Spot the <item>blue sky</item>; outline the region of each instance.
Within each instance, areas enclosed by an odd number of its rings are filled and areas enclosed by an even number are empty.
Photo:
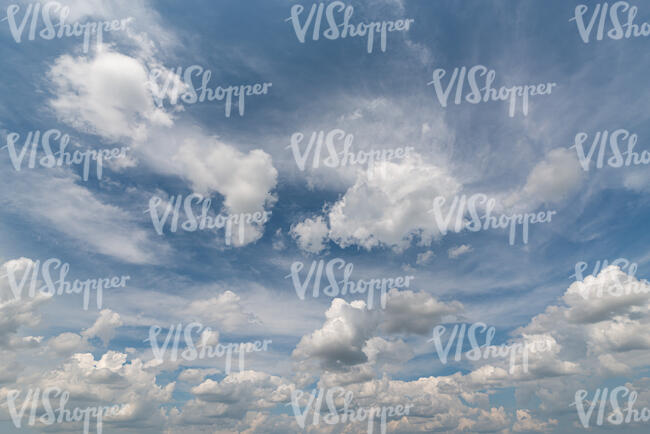
[[[389,432],[584,432],[573,403],[576,390],[624,386],[639,392],[637,408],[650,407],[647,389],[650,342],[646,335],[650,304],[646,295],[579,297],[581,288],[609,287],[611,278],[647,287],[650,177],[647,164],[582,168],[573,145],[577,134],[587,133],[587,151],[597,132],[624,130],[639,137],[635,152],[649,151],[648,37],[582,41],[573,15],[580,2],[379,0],[344,2],[355,8],[351,23],[415,19],[408,31],[388,33],[386,51],[366,52],[366,38],[311,39],[300,43],[289,19],[293,5],[304,4],[303,20],[313,3],[298,1],[61,1],[70,11],[67,23],[130,19],[124,30],[104,33],[104,43],[84,53],[81,38],[27,39],[15,42],[8,20],[1,21],[0,137],[0,275],[22,272],[53,257],[69,264],[69,281],[129,275],[127,286],[105,289],[102,308],[83,309],[80,295],[14,299],[7,277],[0,278],[2,372],[0,376],[0,426],[3,432],[75,431],[81,424],[15,428],[6,405],[9,391],[40,387],[57,386],[70,391],[72,406],[125,405],[120,414],[103,422],[106,432],[301,432],[290,406],[293,391],[340,387],[354,392],[359,406],[413,404],[411,416],[389,419]],[[430,338],[434,326],[481,322],[496,329],[493,345],[540,341],[550,343],[550,351],[531,356],[530,369],[509,374],[504,359],[441,361]],[[530,225],[529,242],[509,245],[507,229],[441,232],[429,210],[435,197],[453,198],[480,194],[496,199],[498,214],[555,211],[551,222]],[[270,339],[268,350],[247,354],[245,370],[226,373],[223,358],[158,362],[147,339],[152,325],[167,331],[173,324],[196,322],[219,332],[210,342],[225,344]],[[430,82],[435,69],[447,70],[444,86],[454,69],[479,65],[496,71],[495,87],[556,83],[550,95],[530,97],[528,114],[509,116],[507,101],[441,105]],[[151,198],[187,197],[194,192],[212,200],[211,215],[270,211],[267,223],[245,225],[246,239],[227,245],[223,229],[156,233],[148,208]],[[410,286],[391,291],[385,309],[367,309],[365,295],[325,296],[299,298],[290,276],[292,263],[303,262],[302,281],[313,261],[338,259],[353,265],[352,281],[414,276]],[[70,136],[72,151],[130,147],[125,157],[105,162],[101,179],[84,180],[79,166],[41,167],[14,169],[7,142],[15,132],[20,150],[29,132],[55,130]],[[272,83],[266,95],[247,95],[243,117],[236,104],[227,118],[222,100],[156,105],[151,88],[153,70],[170,77],[194,64],[211,72],[209,88]],[[312,133],[338,129],[353,137],[352,150],[414,148],[409,157],[379,163],[373,168],[347,166],[300,169],[289,145],[293,134],[304,133],[301,152]],[[575,284],[575,264],[588,263],[584,275],[592,274],[595,263],[624,258],[637,270],[611,268]],[[362,432],[365,424],[309,425],[309,432]],[[594,426],[589,429],[646,432],[643,424]],[[639,8],[635,23],[650,22],[650,7],[640,0],[626,3]],[[16,3],[20,20],[29,2],[2,2],[2,17]],[[589,0],[586,21],[598,2]]]

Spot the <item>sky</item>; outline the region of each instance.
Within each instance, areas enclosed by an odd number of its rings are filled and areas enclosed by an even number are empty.
[[[87,433],[354,433],[369,432],[512,433],[647,432],[649,422],[623,416],[650,407],[650,283],[650,199],[650,99],[649,66],[650,5],[641,0],[622,2],[579,1],[423,0],[295,1],[1,0],[0,5],[0,410],[0,432],[84,432],[84,421],[47,419],[46,390],[54,408],[81,409],[118,406],[101,420],[88,416]],[[345,419],[346,409],[391,408],[386,418]]]

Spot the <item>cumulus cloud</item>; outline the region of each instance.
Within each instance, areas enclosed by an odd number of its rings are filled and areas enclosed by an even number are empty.
[[[109,424],[116,423],[129,426],[159,427],[165,424],[166,418],[159,410],[159,406],[170,401],[175,385],[174,381],[163,386],[156,385],[156,376],[144,370],[143,362],[137,359],[127,363],[127,354],[113,351],[108,351],[96,360],[91,353],[77,353],[66,361],[61,368],[54,369],[43,375],[39,382],[40,388],[57,387],[70,393],[70,406],[77,404],[85,408],[92,403],[107,403],[121,407],[118,415],[106,418],[105,422]]]
[[[126,55],[105,47],[92,55],[76,57],[65,55],[58,58],[48,73],[54,97],[49,103],[60,120],[81,131],[96,134],[108,140],[128,140],[132,145],[134,157],[160,173],[178,176],[188,182],[194,191],[207,197],[216,192],[223,196],[225,212],[232,214],[261,212],[274,204],[277,199],[273,194],[278,175],[269,154],[258,148],[244,153],[236,147],[204,133],[197,127],[169,130],[176,123],[173,115],[155,104],[151,76],[146,65],[150,64],[161,70],[157,61]],[[236,223],[233,232],[244,234],[232,238],[237,247],[259,240],[263,232],[264,223],[254,222],[249,218]],[[172,72],[168,71],[180,83],[180,78]]]
[[[304,250],[311,253],[319,253],[324,249],[329,230],[323,217],[320,216],[313,219],[308,218],[292,227],[290,233],[296,240],[299,247]]]
[[[546,422],[533,418],[528,410],[522,409],[516,411],[517,420],[513,426],[513,432],[545,432],[552,431],[553,427],[557,425],[558,421],[554,419],[550,419]]]
[[[27,277],[35,265],[33,261],[27,258],[21,258],[8,261],[0,266],[0,304],[0,350],[33,346],[41,341],[42,337],[32,336],[19,337],[19,332],[24,328],[37,326],[42,319],[37,309],[53,297],[49,295],[45,295],[37,291],[33,296],[28,291],[30,282],[23,282],[23,288],[14,288],[11,282],[11,275],[15,279],[14,283],[21,286],[20,279]]]
[[[219,369],[209,368],[204,369],[188,368],[190,369],[185,369],[179,374],[178,379],[180,381],[184,381],[190,383],[201,383],[206,376],[220,373]]]
[[[332,301],[330,308],[325,313],[326,320],[322,327],[309,335],[303,336],[293,353],[294,357],[298,359],[305,358],[312,358],[320,361],[323,367],[330,370],[344,369],[349,366],[367,362],[369,358],[363,350],[366,341],[371,338],[377,325],[375,312],[367,310],[364,301],[355,301],[348,303],[341,299],[337,298]]]
[[[544,312],[532,318],[529,324],[515,331],[517,337],[511,342],[532,343],[543,339],[545,350],[531,353],[527,373],[519,362],[515,367],[515,375],[509,375],[504,361],[491,360],[468,375],[468,379],[477,384],[517,385],[523,391],[529,390],[527,384],[515,383],[519,380],[534,380],[530,393],[536,395],[542,402],[540,409],[559,409],[557,401],[571,400],[580,383],[578,376],[590,376],[602,380],[627,372],[632,368],[645,365],[650,347],[644,330],[648,325],[648,311],[650,304],[648,283],[626,274],[617,266],[612,265],[600,271],[597,276],[588,276],[582,281],[574,282],[560,299],[560,303],[548,306]],[[609,293],[614,286],[615,281],[621,285],[620,292]],[[559,382],[556,377],[563,378]]]
[[[122,321],[119,314],[114,312],[109,309],[103,309],[100,313],[99,317],[91,327],[82,332],[82,337],[89,339],[95,337],[97,337],[101,339],[104,346],[107,346],[109,342],[115,335],[115,329],[123,325]]]
[[[460,193],[463,187],[462,183],[449,173],[448,168],[426,162],[422,156],[416,153],[398,162],[383,161],[364,171],[358,171],[354,185],[347,189],[344,195],[330,207],[326,222],[316,225],[310,220],[302,232],[318,235],[319,241],[328,223],[329,227],[328,238],[343,247],[356,245],[368,249],[380,246],[390,247],[399,251],[403,250],[416,240],[422,245],[429,245],[433,239],[438,239],[452,227],[442,227],[431,213],[433,198],[443,197],[448,207],[453,203],[452,199]],[[494,194],[494,198],[500,198],[497,204],[497,210],[532,210],[544,203],[558,203],[568,198],[581,186],[584,175],[575,154],[564,148],[558,148],[548,152],[544,159],[532,168],[524,185],[512,193]],[[317,225],[319,231],[307,231]],[[318,248],[322,244],[313,242]]]
[[[380,335],[382,331],[386,335],[398,333],[406,335],[425,335],[445,316],[462,310],[462,304],[455,302],[450,304],[440,303],[430,295],[422,292],[405,291],[399,292],[396,288],[388,291],[385,311],[368,310],[363,301],[354,301],[350,303],[338,298],[333,300],[325,315],[325,321],[322,327],[307,335],[303,336],[293,352],[293,357],[297,362],[297,370],[302,375],[320,371],[320,381],[323,385],[336,386],[362,383],[371,380],[379,373],[398,372],[404,364],[415,355],[411,347],[402,340]]]
[[[225,330],[230,331],[246,326],[252,323],[259,323],[259,319],[253,314],[245,311],[242,305],[240,296],[231,291],[227,290],[217,296],[205,300],[201,299],[192,301],[185,311],[188,316],[196,317],[207,323],[215,323]]]
[[[339,300],[332,303],[322,328],[302,338],[294,352],[294,357],[319,361],[325,370],[320,376],[320,385],[328,387],[344,385],[380,403],[382,395],[372,384],[390,385],[394,398],[416,405],[407,421],[392,421],[396,431],[412,432],[449,431],[503,430],[509,427],[515,432],[552,432],[559,423],[558,418],[544,418],[529,410],[518,411],[512,418],[503,408],[486,407],[486,396],[475,391],[505,387],[515,387],[518,394],[531,393],[543,401],[540,409],[546,411],[556,408],[559,400],[569,401],[580,383],[579,377],[586,374],[602,378],[628,373],[635,364],[643,365],[649,350],[645,332],[648,304],[647,283],[624,273],[617,266],[610,266],[598,274],[572,284],[560,300],[560,304],[550,306],[527,325],[515,331],[512,338],[502,345],[529,349],[525,360],[521,354],[514,358],[497,356],[500,346],[493,344],[482,348],[482,353],[494,356],[470,361],[471,371],[464,375],[458,373],[450,376],[423,378],[408,382],[377,378],[375,368],[386,358],[381,366],[384,377],[397,365],[403,365],[414,356],[405,343],[378,336],[379,332],[401,332],[409,334],[425,334],[445,315],[455,314],[463,308],[459,303],[442,304],[424,293],[390,291],[385,312],[374,317],[369,316],[362,302],[355,306]],[[431,394],[431,388],[416,392],[410,389],[432,383],[439,384],[435,398],[428,398],[427,406],[434,400],[438,408],[433,414],[413,397]],[[601,300],[605,291],[598,292],[594,289],[601,285],[612,286],[614,282],[622,282],[621,292]],[[590,287],[587,298],[580,295],[584,284]],[[479,407],[465,407],[467,402]],[[463,402],[453,401],[462,395]]]
[[[437,301],[434,297],[424,292],[415,292],[410,290],[400,291],[394,288],[387,293],[387,298],[384,319],[382,326],[387,333],[407,333],[423,335],[431,332],[434,326],[442,322],[443,317],[461,312],[463,308],[462,304],[458,302],[445,303]]]
[[[187,139],[181,144],[173,158],[178,166],[178,173],[188,180],[194,191],[208,197],[212,192],[217,192],[224,196],[224,204],[230,214],[263,212],[266,207],[275,203],[276,197],[271,193],[277,183],[277,171],[273,166],[270,155],[259,149],[244,153],[232,146],[226,144],[213,137],[208,139],[203,144],[193,139]],[[250,222],[249,218],[246,227],[247,238],[244,244],[258,239],[261,235],[260,225]]]
[[[68,332],[64,332],[55,337],[51,338],[47,343],[49,349],[62,356],[66,356],[76,352],[82,352],[88,349],[83,337],[76,333]]]
[[[135,58],[103,48],[92,57],[76,57],[64,55],[56,59],[47,76],[53,84],[55,97],[50,101],[50,105],[60,120],[79,130],[99,135],[110,140],[133,137],[141,140],[147,138],[147,124],[151,123],[170,127],[173,122],[169,114],[156,107],[145,85],[148,80],[148,72],[144,65]]]
[[[243,431],[250,426],[251,420],[247,420],[246,415],[263,410],[268,410],[280,403],[287,402],[293,389],[288,381],[279,377],[256,371],[249,370],[230,374],[220,381],[207,379],[190,390],[196,398],[186,403],[181,412],[172,415],[174,424],[180,425],[213,423],[216,419],[220,427]]]
[[[451,197],[460,191],[461,185],[445,168],[426,163],[422,157],[416,154],[399,162],[382,161],[366,171],[359,171],[355,184],[346,191],[342,198],[333,205],[328,215],[330,230],[330,238],[342,247],[358,245],[368,249],[382,245],[402,249],[406,248],[417,235],[424,245],[429,245],[433,238],[440,237],[440,230],[429,212],[434,198],[438,196]]]
[[[416,356],[412,341],[379,336],[383,333],[425,334],[446,315],[455,315],[463,309],[459,302],[441,303],[427,293],[390,290],[385,311],[369,311],[361,300],[349,303],[339,299],[333,300],[321,327],[303,337],[294,350],[294,359],[300,362],[315,361],[320,371],[318,387],[343,386],[354,392],[356,406],[410,404],[409,418],[388,418],[389,428],[395,432],[478,431],[549,432],[559,425],[558,419],[528,409],[509,414],[504,408],[489,406],[489,393],[496,388],[515,387],[518,393],[537,394],[547,412],[555,402],[569,399],[577,386],[576,378],[586,373],[603,378],[628,373],[635,363],[643,363],[638,356],[628,356],[649,349],[642,326],[647,326],[643,313],[648,307],[648,295],[639,296],[647,283],[625,274],[617,266],[610,266],[598,274],[572,284],[560,300],[562,304],[550,306],[527,325],[516,331],[509,344],[520,343],[545,350],[530,353],[526,373],[519,358],[513,373],[508,371],[508,360],[491,358],[472,362],[470,373],[416,378],[410,381],[390,379],[388,373],[397,373]],[[204,377],[220,373],[214,368],[188,368],[179,373],[178,381],[196,385],[189,390],[194,397],[181,407],[161,412],[160,408],[171,400],[174,383],[161,386],[152,372],[138,358],[127,363],[127,354],[109,351],[97,358],[90,354],[77,353],[64,361],[62,366],[40,376],[38,383],[41,387],[56,386],[68,389],[74,402],[122,403],[121,414],[105,423],[156,429],[184,426],[188,428],[218,422],[220,426],[232,430],[265,430],[260,423],[281,427],[286,432],[298,431],[294,419],[273,415],[273,409],[288,402],[297,385],[287,378],[258,371],[232,373],[218,381]],[[92,326],[81,333],[66,332],[47,340],[47,348],[63,356],[78,348],[84,338],[98,336],[107,342],[121,322],[118,315],[105,309]],[[213,320],[233,325],[249,319],[235,293],[225,292],[206,304],[193,306],[206,315],[216,312]],[[625,301],[610,309],[603,309],[600,297],[618,297],[596,289],[602,283],[610,285],[620,281],[623,291],[617,296]],[[38,324],[31,313],[18,319],[19,326],[32,326]],[[16,267],[27,267],[26,259],[11,263]],[[206,336],[206,341],[217,343],[219,335]],[[355,432],[365,427],[352,423],[349,429]],[[604,304],[613,304],[613,298],[607,298]],[[582,292],[584,284],[591,289]]]

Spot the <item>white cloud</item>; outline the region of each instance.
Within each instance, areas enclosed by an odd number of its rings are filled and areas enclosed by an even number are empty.
[[[471,252],[473,249],[470,245],[465,244],[451,248],[448,250],[448,254],[449,258],[455,259],[464,254]]]
[[[126,262],[144,264],[153,264],[164,262],[170,249],[167,245],[158,240],[151,239],[154,232],[140,229],[137,220],[126,210],[114,205],[104,203],[93,193],[84,187],[74,183],[77,178],[70,175],[58,176],[46,176],[42,171],[28,171],[19,177],[11,176],[2,177],[6,185],[14,193],[7,198],[8,209],[30,217],[40,224],[47,223],[73,240],[77,245],[86,250],[110,256]]]
[[[227,290],[217,296],[206,300],[201,299],[192,301],[184,311],[187,316],[192,317],[196,317],[207,323],[216,323],[222,328],[228,331],[232,331],[249,325],[253,323],[259,323],[259,319],[254,314],[246,312],[241,304],[240,296],[231,291]]]
[[[558,203],[567,199],[581,187],[584,177],[584,172],[581,167],[575,152],[565,148],[557,148],[549,151],[541,161],[532,168],[523,187],[505,199],[505,206],[517,209],[534,209],[545,203]]]
[[[189,424],[217,424],[222,429],[241,432],[247,429],[252,421],[245,416],[257,413],[262,410],[269,410],[278,404],[289,401],[292,388],[288,381],[279,377],[256,371],[247,370],[242,372],[232,373],[220,381],[207,379],[197,386],[193,387],[191,391],[197,398],[186,403],[181,412],[172,415],[174,424],[185,427]]]
[[[57,59],[48,74],[55,96],[49,103],[59,118],[78,130],[99,135],[109,140],[129,140],[132,147],[131,159],[137,159],[160,173],[176,175],[187,181],[194,191],[208,197],[215,192],[223,195],[226,212],[232,214],[261,212],[274,204],[277,199],[272,192],[276,185],[278,173],[269,154],[260,149],[243,152],[213,136],[205,135],[197,126],[169,129],[176,122],[171,114],[155,105],[147,64],[159,67],[157,61],[128,56],[105,47],[93,56],[83,57],[62,56]],[[233,233],[238,233],[241,225],[244,238],[233,236],[234,246],[242,246],[258,240],[262,236],[264,224],[248,221],[234,225]]]
[[[277,171],[272,164],[271,157],[262,150],[255,150],[245,153],[212,137],[204,143],[200,144],[195,140],[187,139],[180,146],[177,153],[173,158],[178,163],[181,175],[189,181],[194,191],[207,196],[214,191],[218,192],[224,196],[224,203],[230,212],[234,213],[262,211],[266,204],[274,203],[275,199],[271,193],[277,182]]]
[[[364,301],[355,301],[349,304],[344,300],[337,298],[332,301],[330,308],[325,312],[326,320],[322,327],[311,334],[303,337],[292,354],[297,359],[315,359],[320,361],[323,367],[329,370],[343,369],[349,366],[367,362],[368,358],[363,348],[367,340],[372,337],[377,325],[377,315],[372,311],[367,310]]]
[[[127,354],[113,351],[108,351],[97,360],[89,353],[76,354],[66,361],[61,368],[54,369],[44,374],[39,382],[42,389],[49,387],[57,387],[70,393],[70,406],[74,407],[76,402],[85,408],[93,402],[98,402],[122,405],[119,415],[105,418],[105,424],[117,423],[128,426],[137,426],[160,427],[167,421],[164,413],[159,410],[161,404],[169,402],[175,387],[174,381],[164,386],[157,385],[155,375],[145,371],[142,361],[137,359],[127,363]]]
[[[431,332],[434,326],[440,323],[445,316],[459,313],[464,307],[458,302],[446,303],[440,302],[430,295],[424,292],[414,292],[410,290],[400,291],[394,288],[388,292],[387,297],[384,322],[383,321],[382,326],[387,333],[410,333],[423,335]]]
[[[321,216],[313,219],[308,218],[292,227],[290,233],[297,241],[298,246],[305,251],[312,253],[319,253],[325,248],[325,244],[328,234],[328,229],[327,224]]]
[[[88,346],[85,342],[83,337],[77,333],[65,332],[57,336],[50,339],[47,343],[49,349],[60,355],[66,356],[76,352],[88,351]]]
[[[53,297],[36,292],[32,298],[28,292],[30,283],[26,282],[21,294],[16,297],[9,281],[8,273],[12,272],[19,286],[21,277],[26,275],[35,266],[34,262],[26,258],[21,258],[8,261],[0,266],[0,303],[0,350],[7,349],[13,349],[31,346],[40,343],[41,337],[32,336],[18,337],[19,332],[26,327],[36,327],[42,319],[36,310]]]
[[[517,420],[513,426],[513,432],[547,432],[552,431],[556,425],[557,427],[558,421],[554,419],[550,419],[546,422],[533,418],[530,414],[529,410],[522,409],[516,411]]]
[[[136,59],[104,48],[93,57],[75,57],[64,55],[56,59],[48,74],[54,88],[55,98],[50,101],[50,105],[61,120],[77,129],[96,134],[111,140],[130,137],[141,139],[147,138],[147,122],[170,127],[173,122],[169,115],[155,106],[150,94],[145,85],[148,79],[148,72],[142,63]]]
[[[201,383],[207,375],[211,375],[220,373],[221,372],[217,369],[212,368],[202,369],[188,368],[190,369],[185,369],[179,374],[178,379],[180,381],[184,381],[190,383]]]
[[[333,205],[329,213],[330,238],[342,247],[358,245],[368,249],[382,245],[402,249],[406,248],[415,236],[419,236],[425,245],[429,245],[432,239],[441,235],[433,216],[429,212],[434,198],[438,196],[451,197],[460,191],[461,184],[443,168],[426,163],[420,155],[414,155],[399,162],[380,162],[368,171],[359,171],[355,184],[349,188],[340,200]]]
[[[99,337],[102,341],[103,345],[107,346],[110,341],[115,335],[115,329],[123,325],[122,321],[119,314],[114,312],[109,309],[104,309],[100,312],[100,316],[92,326],[82,332],[82,337],[89,339],[95,337]]]

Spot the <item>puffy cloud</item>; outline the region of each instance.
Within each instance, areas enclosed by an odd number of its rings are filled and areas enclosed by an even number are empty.
[[[357,384],[346,386],[347,390],[353,392],[353,408],[362,407],[398,405],[409,406],[408,416],[399,418],[388,417],[388,429],[392,432],[460,432],[464,430],[475,431],[497,431],[507,428],[510,421],[504,408],[489,408],[487,394],[467,390],[459,373],[445,377],[422,377],[412,381],[389,380],[386,376]],[[361,423],[349,428],[351,432],[363,432],[367,427],[367,422],[365,428]],[[473,402],[476,407],[466,405]]]
[[[407,418],[388,418],[388,429],[395,432],[480,431],[546,432],[554,430],[559,423],[555,418],[542,417],[533,410],[520,410],[511,415],[501,407],[490,407],[488,396],[497,387],[516,387],[517,395],[536,394],[542,402],[541,411],[551,411],[561,402],[569,402],[580,383],[577,378],[584,374],[599,376],[623,375],[644,360],[625,356],[648,350],[642,332],[648,300],[632,290],[646,284],[622,273],[617,267],[610,267],[571,286],[560,300],[565,304],[551,306],[518,331],[509,344],[520,343],[545,349],[530,353],[527,373],[518,359],[513,373],[508,372],[508,358],[480,360],[474,363],[471,373],[434,377],[422,377],[409,381],[389,379],[388,374],[398,371],[416,355],[411,343],[379,336],[381,331],[414,334],[429,333],[433,324],[463,309],[459,303],[440,303],[428,293],[389,291],[385,311],[369,311],[362,301],[349,303],[336,298],[326,313],[323,326],[303,337],[295,348],[294,357],[299,361],[312,360],[320,363],[319,387],[343,386],[354,392],[354,406],[410,404],[410,412]],[[192,432],[217,425],[225,431],[272,432],[271,426],[283,432],[300,432],[293,418],[274,414],[274,409],[287,403],[296,386],[283,377],[255,371],[233,373],[218,381],[204,378],[219,373],[216,369],[189,368],[180,373],[178,380],[197,385],[190,390],[195,397],[177,409],[161,410],[161,406],[169,402],[175,383],[163,386],[138,358],[128,363],[126,354],[110,351],[97,359],[90,354],[75,354],[60,367],[41,375],[35,384],[41,387],[56,386],[70,390],[72,399],[86,406],[91,402],[124,404],[119,417],[105,420],[108,425],[140,430],[173,429],[181,427]],[[249,319],[235,294],[225,292],[198,310],[207,315],[214,309],[219,313],[213,319],[232,325]],[[110,335],[120,321],[106,309],[91,327],[81,334],[85,337]],[[80,343],[81,335],[66,331],[48,341],[47,348],[65,355]],[[622,281],[621,305],[604,311],[599,298],[611,296],[604,290],[600,297],[596,288],[603,283],[607,286]],[[23,316],[18,324],[30,327],[37,324],[32,315]],[[362,432],[367,426],[357,423],[345,427],[350,432]],[[28,259],[11,262],[16,267],[27,267]],[[205,338],[216,344],[218,334]],[[11,387],[29,387],[24,382]],[[590,289],[582,297],[584,284]]]
[[[45,373],[39,381],[40,388],[57,387],[70,393],[70,407],[77,405],[84,408],[93,403],[102,403],[110,405],[121,405],[119,415],[105,418],[105,422],[109,424],[115,423],[124,426],[159,427],[164,425],[166,418],[159,406],[170,401],[175,386],[173,382],[163,386],[156,385],[156,376],[144,370],[143,362],[137,359],[127,363],[127,354],[113,351],[109,351],[96,360],[91,353],[79,353],[74,355],[64,363],[62,367]]]
[[[508,375],[505,362],[499,363],[494,360],[469,374],[467,378],[478,384],[495,384],[516,386],[519,393],[535,394],[541,401],[540,409],[547,411],[556,410],[559,416],[563,411],[558,402],[571,402],[576,390],[584,386],[584,375],[595,381],[605,381],[610,377],[628,373],[635,367],[646,366],[650,356],[648,351],[650,342],[646,339],[650,305],[647,282],[626,274],[617,266],[612,265],[602,270],[595,276],[587,276],[584,280],[573,283],[561,298],[561,304],[551,305],[542,313],[532,318],[529,324],[515,331],[521,336],[513,341],[522,342],[532,339],[543,339],[550,344],[545,351],[531,353],[528,373],[524,373],[518,363],[515,375]],[[516,382],[519,380],[534,380],[530,384]]]
[[[246,430],[252,421],[247,418],[247,414],[259,414],[258,411],[269,410],[280,403],[289,402],[292,387],[287,381],[279,377],[256,371],[249,370],[230,374],[220,381],[208,379],[190,389],[196,399],[187,402],[181,411],[171,415],[174,424],[185,426],[189,424],[214,424],[216,420],[219,427],[224,428],[229,427],[235,430]]]
[[[277,183],[278,172],[273,165],[270,155],[259,149],[245,153],[212,137],[199,144],[198,139],[186,139],[179,147],[177,152],[172,158],[176,166],[174,170],[191,184],[194,191],[207,197],[213,192],[217,192],[224,196],[224,204],[229,214],[264,212],[265,207],[273,205],[277,199],[272,193]],[[233,244],[238,245],[245,245],[255,241],[262,236],[264,224],[247,219],[244,224],[240,222],[233,224]],[[239,236],[241,230],[245,237]]]
[[[415,354],[410,346],[400,339],[394,340],[387,340],[381,337],[373,337],[367,341],[363,349],[368,357],[369,362],[376,366],[374,367],[381,372],[388,372],[392,370],[396,370],[401,369],[404,363],[413,358]]]
[[[469,417],[465,416],[461,418],[458,425],[458,429],[464,431],[484,431],[488,432],[493,431],[497,431],[505,429],[510,425],[510,419],[502,406],[497,408],[491,408],[488,410],[477,408],[471,408],[467,411]]]
[[[155,106],[150,94],[145,85],[148,80],[148,71],[138,59],[104,48],[91,57],[75,57],[64,55],[56,59],[47,75],[54,87],[53,92],[55,96],[49,103],[60,119],[77,129],[96,134],[111,140],[129,137],[144,139],[147,135],[147,122],[171,127],[173,121],[169,115]]]
[[[187,316],[199,317],[203,322],[216,323],[222,328],[228,331],[232,331],[252,323],[259,323],[259,319],[254,314],[245,312],[241,302],[240,296],[231,291],[227,290],[217,296],[206,300],[201,299],[192,301],[185,310]]]
[[[444,303],[438,301],[428,293],[422,292],[414,292],[410,290],[400,291],[394,288],[387,293],[387,297],[384,320],[382,324],[383,329],[388,333],[407,333],[423,335],[431,332],[434,326],[440,323],[445,316],[459,313],[464,307],[458,302]]]
[[[433,199],[438,196],[451,197],[460,191],[461,184],[443,168],[425,162],[421,156],[416,154],[397,162],[382,161],[366,171],[359,171],[355,184],[346,191],[342,198],[333,205],[328,215],[330,228],[330,238],[342,247],[358,245],[368,249],[382,245],[402,249],[407,247],[415,236],[420,237],[423,244],[428,245],[432,239],[440,236],[440,230],[430,212]]]
[[[33,261],[25,257],[8,261],[0,266],[0,308],[0,357],[3,361],[0,368],[0,384],[15,382],[17,377],[26,369],[26,364],[22,359],[23,353],[40,348],[43,337],[27,335],[25,329],[36,327],[41,323],[41,316],[38,310],[53,297],[37,292],[32,298],[29,293],[29,282],[25,281],[22,293],[9,282],[10,274],[16,277],[16,285],[21,286],[20,280],[22,276],[28,276],[31,268],[35,265]],[[0,387],[0,396],[3,394]]]
[[[377,325],[377,316],[375,312],[367,310],[364,301],[354,301],[349,304],[344,300],[337,298],[332,301],[330,308],[325,312],[326,320],[322,327],[309,335],[303,336],[293,353],[296,359],[311,358],[319,360],[324,368],[331,370],[338,370],[369,361],[368,357],[363,350],[366,341],[371,338]]]
[[[567,290],[562,299],[570,308],[566,313],[566,318],[573,323],[595,323],[619,315],[631,314],[641,308],[647,309],[647,304],[650,297],[650,286],[646,280],[640,280],[623,272],[618,266],[610,265],[599,272],[597,276],[588,275],[581,281],[574,282]]]
[[[87,350],[87,346],[82,336],[76,333],[69,332],[65,332],[48,340],[47,344],[49,349],[60,355],[69,355],[75,352],[80,352]]]
[[[329,230],[327,224],[321,216],[312,219],[308,218],[292,227],[290,233],[296,240],[299,247],[304,250],[311,253],[320,253],[325,247],[325,243],[327,239]]]
[[[203,346],[207,346],[214,347],[219,343],[219,331],[213,330],[206,328],[201,333],[199,341],[199,345]]]
[[[175,84],[182,84],[179,77],[172,72],[159,67],[157,61],[122,54],[105,47],[90,57],[61,56],[57,59],[48,74],[55,96],[49,103],[59,118],[76,129],[96,134],[110,140],[126,139],[131,140],[133,155],[158,172],[179,176],[188,182],[196,192],[208,197],[215,192],[223,195],[225,210],[231,214],[263,212],[265,208],[273,205],[277,199],[272,192],[276,185],[278,175],[269,154],[260,149],[244,152],[211,136],[205,135],[197,127],[169,130],[175,121],[171,114],[155,104],[152,83],[153,75],[148,73],[147,63],[171,75]],[[232,238],[237,247],[259,240],[263,232],[264,224],[247,219],[244,223],[236,223],[233,232],[244,234]]]
[[[433,199],[437,197],[444,197],[448,208],[453,204],[453,198],[461,192],[463,185],[445,167],[427,163],[420,154],[414,154],[398,162],[380,162],[365,171],[359,170],[353,186],[349,187],[343,196],[331,206],[327,215],[329,226],[329,238],[342,247],[356,245],[369,249],[383,245],[401,251],[417,239],[421,245],[430,245],[432,240],[440,238],[442,233],[452,230],[453,220],[444,229],[431,212]],[[575,154],[563,147],[548,152],[544,159],[532,168],[524,185],[513,192],[495,194],[497,212],[503,212],[535,209],[544,203],[557,203],[566,199],[581,186],[584,175]],[[469,245],[462,245],[450,251],[450,258],[468,252]]]
[[[27,327],[34,327],[40,323],[41,318],[37,311],[39,306],[51,299],[52,295],[45,295],[37,291],[32,298],[29,293],[29,279],[23,286],[22,293],[14,294],[14,290],[19,292],[19,288],[13,288],[9,278],[13,275],[17,285],[21,285],[20,280],[24,276],[25,280],[35,265],[33,261],[25,257],[14,260],[10,260],[0,266],[0,304],[0,350],[31,346],[40,342],[41,337],[28,336],[22,337],[18,336],[20,329]]]
[[[516,411],[516,416],[517,420],[513,426],[513,432],[545,432],[552,431],[554,426],[558,425],[558,421],[554,419],[550,419],[546,422],[538,420],[532,417],[529,410],[522,409]]]
[[[185,369],[179,374],[178,379],[180,381],[184,381],[190,383],[201,383],[207,375],[211,375],[220,373],[219,369],[209,368],[204,369],[188,368],[190,369]]]
[[[268,408],[273,406],[273,402],[281,402],[287,398],[286,392],[278,390],[281,386],[287,383],[279,377],[260,372],[249,370],[230,374],[220,382],[209,379],[191,389],[192,393],[203,401],[212,402],[220,402],[229,403],[237,401],[241,403],[250,403],[259,408]]]
[[[322,327],[307,335],[303,336],[293,352],[293,357],[297,362],[296,370],[299,384],[304,385],[310,383],[310,373],[320,371],[320,384],[324,386],[342,386],[370,381],[378,375],[400,371],[406,362],[412,359],[415,354],[412,348],[401,339],[391,339],[380,336],[382,331],[388,334],[395,333],[403,333],[407,335],[428,333],[443,317],[461,310],[462,304],[455,302],[450,304],[440,303],[427,293],[408,291],[400,292],[393,288],[387,295],[386,310],[368,310],[363,300],[349,303],[341,299],[334,299],[325,315],[326,319]]]
[[[104,309],[100,312],[100,316],[92,326],[82,332],[82,336],[87,339],[98,337],[102,340],[103,345],[107,346],[109,342],[115,335],[115,329],[123,325],[120,315],[108,309]]]
[[[203,194],[207,194],[212,191],[217,191],[225,197],[224,204],[232,213],[261,211],[266,203],[274,201],[270,191],[275,187],[277,180],[277,171],[272,164],[271,157],[262,150],[253,150],[246,154],[229,145],[214,139],[202,146],[189,140],[182,144],[175,158],[181,165],[183,174],[190,182],[194,191]]]

